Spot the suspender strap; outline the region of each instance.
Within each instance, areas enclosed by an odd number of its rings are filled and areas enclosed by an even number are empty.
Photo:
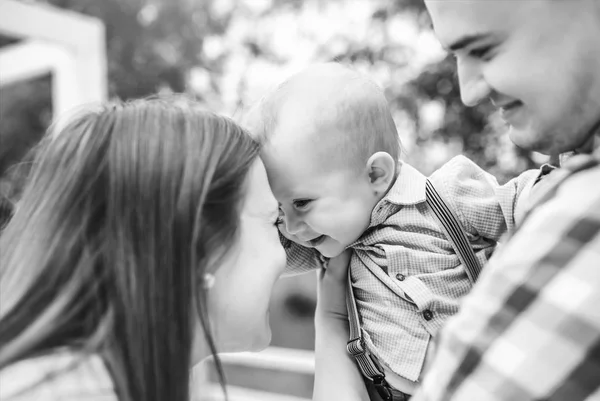
[[[448,206],[432,184],[430,180],[426,180],[426,199],[427,203],[432,210],[441,227],[445,233],[448,239],[466,270],[467,275],[471,283],[475,283],[481,271],[481,267],[477,259],[464,230],[454,213]]]
[[[385,379],[385,375],[381,366],[376,359],[368,350],[364,340],[364,335],[361,327],[352,285],[351,275],[349,269],[346,297],[350,330],[350,339],[347,344],[347,350],[355,359],[363,375],[374,383],[377,390],[383,400],[392,400],[391,390]],[[481,268],[465,233],[459,221],[429,180],[426,180],[426,202],[431,209],[463,265],[465,266],[470,281],[474,283],[478,276]]]
[[[357,310],[355,296],[354,298],[350,272],[348,278],[346,297],[346,302],[349,316],[350,336],[350,340],[347,344],[347,350],[357,361],[359,367],[364,376],[371,379],[378,376],[384,377],[383,371],[374,358],[372,358],[364,342],[364,336],[360,324],[360,319]]]
[[[356,361],[358,366],[364,377],[373,382],[375,389],[383,401],[393,401],[393,395],[390,388],[385,379],[385,375],[377,360],[369,351],[364,341],[364,336],[362,330],[354,296],[350,271],[348,273],[348,282],[346,288],[346,301],[348,312],[350,331],[350,339],[347,344],[347,350],[349,354],[353,356]]]

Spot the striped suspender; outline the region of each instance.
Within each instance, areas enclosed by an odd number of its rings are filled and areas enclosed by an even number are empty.
[[[432,181],[426,180],[426,199],[427,203],[432,210],[460,260],[466,268],[466,272],[471,283],[475,283],[481,271],[481,268],[464,230],[453,212],[444,201],[431,182]]]
[[[429,180],[426,180],[426,202],[431,209],[463,265],[466,267],[466,271],[470,281],[474,283],[479,275],[481,268],[468,239],[459,221]],[[383,370],[377,361],[368,350],[365,343],[352,286],[351,276],[349,270],[346,294],[346,301],[348,312],[350,331],[350,339],[347,345],[347,350],[356,360],[361,371],[364,376],[383,387],[387,386]]]

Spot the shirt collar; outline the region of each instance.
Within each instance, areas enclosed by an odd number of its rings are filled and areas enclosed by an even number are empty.
[[[398,211],[398,207],[418,204],[426,201],[425,193],[426,177],[411,166],[405,163],[399,162],[400,169],[394,183],[387,193],[376,205],[371,214],[371,218],[369,227],[374,227],[380,225],[390,216]]]
[[[383,200],[399,205],[414,205],[425,201],[426,199],[425,191],[426,181],[426,177],[417,170],[408,164],[400,161],[400,171],[392,187],[384,197]]]

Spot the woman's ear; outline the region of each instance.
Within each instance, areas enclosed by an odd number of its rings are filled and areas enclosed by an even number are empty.
[[[387,191],[394,180],[396,175],[396,162],[388,152],[376,152],[368,160],[366,165],[369,177],[370,184],[373,189],[378,195],[383,194]]]

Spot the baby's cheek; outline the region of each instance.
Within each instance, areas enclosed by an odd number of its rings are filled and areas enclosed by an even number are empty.
[[[371,219],[371,215],[370,211],[366,208],[358,207],[354,207],[348,217],[349,224],[352,227],[353,235],[359,237],[368,227]]]
[[[312,218],[311,225],[310,223],[311,228],[317,232],[325,232],[325,233],[339,229],[339,226],[345,222],[341,219],[341,215],[335,211],[329,211],[325,213],[324,212],[316,213]]]

